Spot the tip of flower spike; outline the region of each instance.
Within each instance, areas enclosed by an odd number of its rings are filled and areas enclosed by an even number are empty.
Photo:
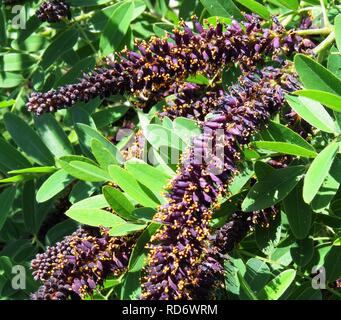
[[[36,13],[38,19],[44,22],[46,21],[51,23],[58,22],[64,19],[71,19],[71,13],[69,4],[61,0],[57,1],[58,0],[49,0],[51,1],[46,1],[42,3]]]

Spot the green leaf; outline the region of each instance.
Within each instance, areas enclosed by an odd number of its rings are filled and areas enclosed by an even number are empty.
[[[107,55],[120,48],[121,43],[129,28],[133,15],[134,7],[134,3],[129,1],[125,1],[119,6],[115,9],[108,21],[101,35],[99,44],[102,55]]]
[[[79,35],[77,30],[73,29],[67,29],[64,31],[59,33],[54,37],[49,45],[45,50],[42,56],[40,64],[43,69],[46,69],[52,64],[63,54],[71,49],[76,43]]]
[[[297,0],[275,0],[273,1],[287,8],[292,10],[296,10],[297,9],[299,5],[299,1]]]
[[[62,169],[60,170],[59,170],[53,174],[42,184],[37,192],[36,197],[37,202],[41,203],[46,201],[52,198],[59,193],[65,189],[73,180],[73,179],[67,172]]]
[[[82,180],[91,182],[110,181],[110,177],[107,172],[100,168],[92,164],[86,162],[80,161],[70,161],[72,162],[68,163],[65,161],[59,159],[59,162],[62,167],[67,173],[76,178]]]
[[[326,225],[333,228],[341,228],[341,218],[332,216],[325,214],[316,214],[316,222],[318,222],[322,224],[322,225]]]
[[[162,121],[162,126],[168,129],[172,130],[173,128],[173,124],[172,120],[168,117],[167,116],[163,118]]]
[[[6,44],[7,36],[6,29],[7,31],[6,25],[6,21],[5,14],[4,10],[1,10],[0,13],[0,44],[1,46],[5,46]]]
[[[233,17],[239,20],[243,19],[243,17],[240,12],[240,11],[233,2],[232,0],[200,0],[200,1],[204,7],[209,13],[212,16]]]
[[[174,25],[168,23],[164,23],[156,22],[158,23],[154,23],[152,27],[153,27],[153,30],[156,36],[161,38],[165,36],[167,32],[168,33],[171,33],[174,27]]]
[[[320,212],[326,210],[336,194],[339,188],[341,180],[341,156],[336,156],[334,160],[328,175],[322,184],[318,192],[312,201],[311,204],[312,209],[316,212]]]
[[[128,272],[124,280],[122,287],[121,294],[120,298],[125,300],[134,297],[134,293],[141,288],[140,277],[141,279],[141,271],[146,262],[147,254],[147,250],[145,247],[148,242],[152,236],[159,228],[160,224],[155,223],[151,223],[142,233],[137,240],[130,257],[128,267]]]
[[[341,278],[341,267],[340,269],[341,261],[341,246],[332,246],[325,257],[324,264],[324,266],[326,270],[326,277],[327,281],[331,282]]]
[[[131,215],[134,219],[139,220],[148,221],[148,222],[152,221],[153,218],[157,211],[155,209],[146,207],[140,207],[142,208],[137,208],[132,211]]]
[[[219,16],[211,16],[206,19],[203,20],[203,25],[205,28],[209,28],[210,25],[213,25],[215,28],[219,22],[223,24],[229,25],[231,24],[233,19],[231,18]],[[230,69],[233,74],[233,71],[231,70],[236,70],[238,69],[232,66],[228,68]],[[224,84],[224,79],[223,81],[224,87],[226,84],[226,83]],[[239,67],[238,68],[240,71]]]
[[[308,286],[298,295],[295,298],[295,300],[322,300],[322,294],[320,290],[317,290],[311,287],[311,282],[309,282]]]
[[[100,194],[101,195],[96,195],[82,200],[73,204],[70,208],[70,210],[77,209],[84,209],[82,208],[89,209],[100,209],[108,207],[108,203],[104,195]]]
[[[261,17],[265,19],[270,19],[271,16],[270,13],[265,6],[254,0],[235,0],[253,12],[257,14]]]
[[[314,250],[313,239],[309,238],[308,238],[301,240],[297,240],[290,249],[290,252],[294,262],[299,266],[302,267],[308,264],[312,258]]]
[[[0,88],[10,88],[15,87],[22,83],[24,80],[23,76],[20,74],[11,72],[8,72],[4,73],[0,73]]]
[[[255,164],[254,169],[255,172],[257,177],[260,181],[267,177],[269,175],[275,174],[276,169],[274,168],[270,165],[266,163],[261,161],[257,161]]]
[[[268,255],[270,255],[278,244],[280,240],[281,236],[281,218],[278,214],[273,222],[272,220],[269,226],[256,225],[255,234],[255,238],[258,248],[263,252]]]
[[[114,188],[109,186],[104,186],[102,190],[103,194],[110,206],[115,212],[117,214],[123,218],[126,219],[131,220],[132,216],[132,213],[135,208],[134,206],[122,192],[117,189]]]
[[[334,201],[330,204],[330,209],[333,215],[337,216],[341,218],[341,199],[338,199]]]
[[[0,108],[6,108],[11,106],[15,104],[16,100],[12,99],[8,100],[2,101],[0,103]]]
[[[6,277],[12,275],[12,267],[13,265],[11,260],[10,257],[6,256],[1,256],[0,259],[0,275],[5,275]]]
[[[45,114],[34,118],[35,123],[38,133],[42,139],[45,144],[57,158],[66,155],[73,154],[74,152],[73,148],[65,133],[62,128],[51,114]]]
[[[332,94],[341,95],[341,80],[337,78],[334,74],[311,58],[305,55],[301,54],[297,54],[294,59],[296,69],[305,88],[308,89],[326,91]]]
[[[12,170],[7,173],[11,174],[17,174],[34,173],[53,173],[57,170],[55,167],[47,166],[43,166],[41,167],[33,167],[21,169],[16,170]]]
[[[31,180],[37,177],[35,176],[37,175],[16,175],[8,178],[2,179],[1,178],[0,183],[17,183]]]
[[[240,284],[240,286],[243,291],[247,296],[250,300],[258,300],[258,298],[254,292],[252,290],[241,274],[239,270],[237,273],[237,274]]]
[[[314,157],[316,156],[316,152],[303,148],[299,146],[284,142],[261,141],[260,141],[256,141],[258,142],[254,142],[255,146],[258,148],[276,152],[293,155],[307,157]]]
[[[341,14],[340,14],[336,16],[334,21],[335,33],[335,38],[338,49],[341,53]]]
[[[113,181],[119,185],[121,189],[125,191],[128,195],[136,201],[144,206],[154,208],[159,204],[150,197],[150,193],[147,189],[142,187],[134,177],[126,170],[116,165],[111,165],[108,169]]]
[[[315,127],[321,130],[327,132],[332,133],[339,132],[332,118],[329,114],[321,104],[315,101],[308,98],[302,97],[297,97],[286,95],[286,99],[289,104],[291,108],[295,110],[299,116]]]
[[[110,2],[112,0],[70,0],[70,4],[73,6],[78,7],[85,7],[90,6],[88,7],[99,5],[105,4]]]
[[[89,197],[90,196],[95,192],[97,188],[97,184],[95,183],[88,182],[84,181],[78,181],[73,187],[69,195],[69,200],[71,203],[75,203]]]
[[[302,192],[302,183],[299,183],[296,187],[283,201],[285,212],[287,216],[290,228],[294,235],[296,239],[304,239],[309,233],[311,227],[312,217],[313,213],[310,207],[303,201]]]
[[[72,117],[72,121],[75,126],[75,129],[78,136],[78,131],[77,125],[81,123],[89,126],[95,130],[97,129],[94,121],[91,116],[91,111],[95,108],[100,104],[100,99],[96,98],[86,104],[83,102],[77,102],[72,108],[68,110]],[[80,140],[81,145],[80,145],[82,150],[86,155],[90,153],[88,149],[83,147],[84,146]]]
[[[145,226],[147,225],[141,224],[125,223],[113,227],[110,229],[109,234],[111,236],[124,236],[134,232],[139,231],[147,227]]]
[[[118,163],[122,163],[123,161],[122,157],[120,154],[119,150],[108,140],[104,137],[97,131],[89,126],[85,124],[79,123],[77,123],[75,127],[77,135],[78,135],[80,142],[81,146],[82,144],[87,151],[88,149],[88,155],[91,156],[90,147],[91,149],[91,143],[93,139],[97,140],[102,144],[104,148],[106,148],[117,161]]]
[[[79,161],[84,162],[97,166],[96,162],[86,157],[78,155],[66,155],[68,156],[64,156],[58,159],[58,161],[63,161],[67,163],[70,163],[72,161]]]
[[[278,300],[284,293],[289,287],[294,280],[296,276],[296,271],[292,269],[289,269],[284,271],[277,276],[272,280],[260,291],[259,296],[261,299],[268,300]]]
[[[230,183],[228,187],[230,192],[234,195],[240,192],[241,190],[244,186],[250,179],[254,174],[254,171],[251,165],[247,163],[233,179],[231,183]]]
[[[251,289],[255,292],[257,292],[263,288],[270,279],[271,275],[270,269],[266,263],[266,262],[256,258],[252,258],[247,261],[246,266],[246,271],[244,276],[245,280],[249,285]]]
[[[6,128],[17,145],[28,155],[32,158],[38,163],[42,165],[46,164],[49,165],[54,165],[54,159],[50,151],[42,141],[35,131],[24,121],[20,118],[12,113],[6,113],[4,116],[4,121]]]
[[[335,111],[340,112],[341,112],[341,97],[337,95],[328,92],[317,90],[301,90],[294,92],[294,93],[300,96],[306,97],[319,102],[329,108]]]
[[[332,142],[326,148],[321,151],[311,164],[306,174],[304,179],[303,192],[303,198],[305,202],[309,204],[313,199],[319,190],[323,182],[327,176],[331,167],[337,152],[338,152],[340,146],[338,143]]]
[[[187,145],[190,144],[192,138],[200,134],[201,132],[200,128],[199,128],[197,123],[193,120],[181,117],[179,117],[174,120],[173,124],[175,132]]]
[[[140,15],[146,10],[146,4],[144,0],[135,0],[133,1],[134,5],[134,9],[132,21],[141,16]]]
[[[87,208],[80,208],[78,209],[69,209],[65,214],[69,217],[79,222],[80,223],[92,226],[99,227],[101,226],[106,227],[113,227],[117,225],[125,223],[125,221],[119,217],[110,212],[103,210],[99,209]]]
[[[10,212],[14,199],[16,191],[16,187],[9,187],[0,193],[0,230],[1,230]]]
[[[327,62],[327,66],[330,71],[334,73],[334,75],[341,79],[341,56],[339,53],[338,49],[334,46],[330,49],[330,51]]]
[[[170,147],[179,150],[183,150],[185,147],[183,142],[175,133],[175,131],[166,128],[160,125],[154,124],[149,124],[151,125],[147,125],[144,134],[145,137],[152,146],[157,150],[162,149],[165,147]]]
[[[266,129],[262,130],[259,134],[263,140],[267,141],[271,141],[284,142],[299,146],[310,151],[316,152],[315,151],[314,147],[298,134],[289,128],[281,124],[277,123],[273,121],[270,121]]]
[[[167,183],[171,177],[162,171],[147,164],[148,163],[138,162],[134,163],[129,161],[124,164],[129,173],[131,173],[134,178],[142,184],[146,186],[153,192],[159,195],[163,191],[167,184]]]
[[[114,123],[124,116],[129,109],[129,107],[125,106],[118,106],[116,107],[108,107],[93,114],[92,117],[95,123],[97,128],[102,128],[106,126]]]
[[[244,263],[242,259],[238,259],[231,257],[228,259],[226,259],[224,264],[225,270],[225,286],[228,292],[231,292],[232,294],[239,295],[240,291],[240,283],[238,275],[239,272],[242,276],[246,273],[246,268]]]
[[[248,212],[268,208],[285,198],[296,185],[301,178],[305,168],[304,166],[294,166],[281,169],[275,170],[269,175],[268,175],[259,181],[252,187],[244,200],[242,204],[242,210]]]
[[[197,74],[195,75],[191,75],[185,80],[188,82],[194,83],[202,85],[209,85],[210,83],[209,79],[203,75],[201,74]],[[187,120],[189,120],[188,118]]]
[[[219,204],[219,208],[216,209],[213,214],[213,218],[211,222],[211,227],[215,228],[219,228],[223,226],[232,216],[236,211],[240,210],[240,206],[238,205],[245,195],[245,192],[241,192],[230,197],[221,203]]]
[[[91,143],[91,149],[94,156],[96,160],[103,169],[106,170],[108,166],[114,164],[118,164],[118,163],[117,159],[113,156],[113,154],[109,152],[105,146],[99,141],[97,139],[93,139]]]
[[[6,170],[7,171],[12,170],[16,170],[22,168],[29,167],[30,165],[29,161],[16,149],[11,145],[7,142],[0,136],[0,163]]]
[[[78,225],[79,224],[75,221],[71,219],[68,219],[58,223],[48,230],[47,235],[46,233],[45,239],[46,245],[50,245],[48,246],[54,245],[57,241],[61,240],[65,236],[69,235],[74,231],[75,231]]]
[[[35,233],[36,229],[36,202],[35,185],[34,181],[29,181],[24,184],[22,194],[22,210],[26,229],[32,233]]]
[[[4,54],[0,54],[0,71],[6,71],[4,72],[13,71],[19,71],[27,69],[33,65],[35,61],[35,60],[32,56],[28,54],[14,53],[8,53]]]
[[[16,39],[18,40],[13,40],[11,43],[11,47],[17,50],[25,51],[34,53],[43,49],[47,41],[47,39],[43,36],[35,34],[33,34],[24,40]]]
[[[54,87],[58,87],[67,84],[71,84],[73,83],[83,76],[83,73],[85,73],[89,72],[93,70],[96,64],[95,58],[91,56],[83,59],[75,63],[71,69],[60,77],[57,80],[54,85]]]

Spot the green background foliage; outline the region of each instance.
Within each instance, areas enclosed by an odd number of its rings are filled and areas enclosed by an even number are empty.
[[[307,1],[303,6],[299,1],[185,0],[71,0],[73,19],[52,24],[41,23],[34,14],[40,1],[25,1],[19,12],[13,13],[9,5],[2,4],[0,15],[0,299],[25,299],[40,286],[31,277],[29,269],[30,261],[35,255],[73,232],[80,223],[110,228],[110,235],[121,236],[143,230],[133,250],[127,271],[118,279],[109,279],[88,299],[136,299],[141,291],[140,276],[146,261],[146,244],[160,225],[151,220],[159,205],[165,203],[164,191],[170,178],[174,176],[177,165],[167,165],[167,155],[157,153],[161,146],[178,148],[181,153],[200,130],[194,121],[183,118],[160,120],[157,115],[163,105],[156,105],[147,113],[139,112],[127,97],[118,95],[103,99],[96,98],[87,104],[79,102],[71,109],[36,117],[26,111],[25,104],[32,90],[44,91],[74,82],[84,73],[88,72],[108,54],[115,54],[126,46],[133,49],[135,39],[146,40],[154,35],[162,36],[178,24],[181,19],[188,21],[193,14],[202,21],[214,22],[218,18],[226,23],[243,18],[241,12],[253,12],[268,20],[274,14],[287,28],[298,27],[301,16],[310,11],[313,15],[314,41],[319,44],[313,58],[301,54],[295,55],[294,64],[304,88],[286,97],[287,103],[299,116],[314,127],[314,135],[307,141],[276,118],[247,146],[245,167],[230,187],[230,197],[239,197],[244,212],[259,210],[278,204],[282,213],[266,228],[258,227],[246,237],[225,262],[225,288],[221,298],[254,300],[301,299],[341,299],[341,291],[333,287],[333,282],[341,277],[341,155],[341,6],[339,1]],[[148,142],[146,148],[155,155],[155,163],[134,159],[125,161],[120,153],[129,143],[129,136],[118,142],[112,142],[126,114],[132,114],[131,118],[136,127],[142,130]],[[25,266],[27,273],[26,290],[14,290],[11,286],[11,267],[17,264]],[[325,266],[328,284],[325,290],[311,288],[312,266]],[[229,219],[235,208],[228,205],[230,199],[221,199],[221,209],[215,212],[212,227],[216,228]],[[287,168],[275,169],[265,164],[270,157],[289,154],[296,159]],[[231,72],[223,76],[224,86],[235,82],[238,76]],[[191,82],[208,84],[208,78],[192,77]],[[12,21],[18,16],[26,26],[18,29]],[[112,208],[117,214],[108,213],[107,208]]]

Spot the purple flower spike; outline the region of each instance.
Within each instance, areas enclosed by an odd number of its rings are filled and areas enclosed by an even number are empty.
[[[44,22],[46,21],[50,23],[58,22],[62,20],[63,18],[71,20],[71,13],[69,4],[61,0],[49,0],[51,1],[46,1],[42,3],[36,13],[38,19]]]
[[[37,292],[30,297],[34,300],[64,300],[71,296],[80,298],[92,293],[96,286],[102,284],[104,279],[109,275],[118,276],[124,271],[127,265],[134,240],[134,236],[128,237],[116,238],[108,236],[107,230],[103,229],[99,232],[94,229],[85,230],[84,228],[80,228],[70,236],[65,237],[63,241],[59,242],[54,246],[50,247],[42,254],[38,254],[31,264],[34,278],[43,282],[43,284]]]
[[[182,83],[191,75],[201,74],[210,79],[214,78],[227,65],[231,63],[239,63],[243,69],[252,69],[268,55],[274,59],[295,52],[310,52],[313,44],[285,29],[274,22],[269,28],[261,28],[262,21],[254,15],[251,22],[234,22],[224,31],[219,23],[216,28],[212,27],[205,29],[195,19],[194,24],[199,34],[190,31],[187,26],[183,29],[176,28],[169,37],[175,40],[175,45],[167,39],[161,39],[153,37],[147,42],[143,42],[137,45],[139,53],[135,53],[126,49],[117,54],[117,60],[110,56],[103,65],[98,67],[88,75],[83,76],[78,83],[68,85],[42,93],[33,92],[27,104],[28,110],[39,115],[45,112],[54,112],[62,108],[70,107],[78,101],[87,102],[96,97],[105,97],[115,94],[127,93],[141,101],[141,106],[153,104],[163,99],[174,84]]]
[[[278,111],[284,103],[283,92],[291,88],[299,88],[294,77],[288,76],[290,67],[286,66],[281,69],[270,67],[265,68],[257,73],[249,73],[240,84],[230,87],[229,93],[220,99],[218,104],[208,116],[209,120],[202,122],[203,134],[193,139],[193,145],[186,154],[176,176],[171,182],[168,192],[168,203],[161,206],[155,218],[165,225],[154,235],[149,246],[148,264],[141,299],[193,299],[193,286],[196,287],[202,257],[207,251],[207,242],[212,209],[220,196],[224,194],[226,185],[231,181],[237,169],[237,163],[240,159],[239,147],[249,142],[251,136],[266,124],[272,114]],[[211,141],[212,148],[208,150],[198,141]],[[205,155],[201,162],[196,156],[201,150]],[[235,104],[231,107],[228,102],[235,99]],[[223,150],[220,154],[214,150]]]

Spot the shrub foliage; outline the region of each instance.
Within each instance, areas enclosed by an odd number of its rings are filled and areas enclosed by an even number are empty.
[[[188,299],[261,300],[294,299],[327,300],[341,298],[341,19],[341,4],[335,0],[284,1],[200,0],[86,0],[6,1],[1,4],[0,25],[0,299],[64,300],[69,299],[104,300],[115,299],[144,300]],[[24,275],[21,285],[13,286],[13,269],[19,265]]]

